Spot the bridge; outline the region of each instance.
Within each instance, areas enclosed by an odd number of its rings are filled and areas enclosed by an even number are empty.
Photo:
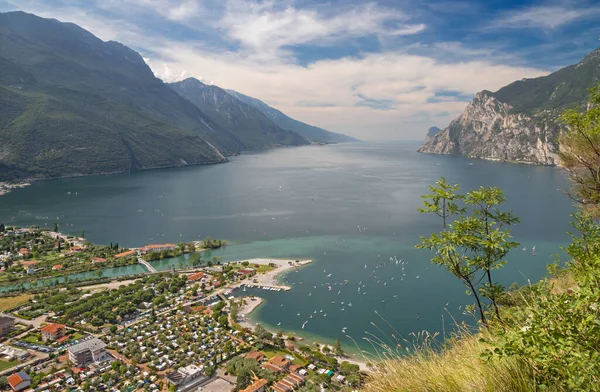
[[[140,264],[146,267],[149,272],[154,273],[158,272],[151,264],[146,261],[141,257],[138,257],[137,259],[139,264]]]

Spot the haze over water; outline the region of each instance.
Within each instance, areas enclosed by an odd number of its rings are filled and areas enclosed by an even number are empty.
[[[565,173],[557,168],[505,164],[454,157],[416,154],[417,143],[358,143],[271,150],[234,157],[229,164],[142,172],[132,174],[43,181],[0,197],[0,222],[21,225],[35,224],[51,228],[59,216],[61,231],[79,234],[83,228],[88,239],[100,243],[118,242],[121,246],[138,246],[153,242],[177,242],[195,240],[209,236],[226,239],[236,244],[212,253],[226,261],[262,257],[313,259],[317,262],[288,275],[285,279],[294,288],[289,292],[270,292],[254,289],[245,293],[259,295],[267,300],[252,317],[274,329],[293,330],[306,337],[332,341],[338,338],[346,345],[353,344],[342,332],[342,327],[366,349],[370,347],[363,339],[367,330],[383,338],[394,333],[378,316],[376,311],[403,336],[426,329],[431,332],[442,331],[442,314],[448,331],[452,325],[451,314],[462,320],[460,306],[471,302],[463,286],[444,269],[430,264],[429,252],[413,249],[420,237],[440,229],[440,221],[416,212],[427,187],[442,176],[468,190],[484,185],[498,186],[505,191],[509,206],[522,220],[513,230],[514,239],[523,245],[508,256],[509,264],[497,274],[504,284],[533,282],[546,275],[545,267],[569,240],[571,201],[562,193],[568,186]],[[390,257],[406,260],[405,268],[389,262]],[[172,261],[155,263],[156,267],[168,268]],[[537,256],[530,255],[529,250],[535,244]]]

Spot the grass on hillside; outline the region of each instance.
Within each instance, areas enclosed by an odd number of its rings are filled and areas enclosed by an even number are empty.
[[[5,312],[10,310],[27,302],[34,295],[28,294],[24,294],[20,295],[0,298],[0,311]]]
[[[428,345],[418,348],[407,357],[392,357],[379,364],[370,375],[364,390],[371,392],[398,392],[402,391],[421,392],[429,391],[452,392],[505,392],[536,391],[533,373],[529,366],[516,358],[496,359],[487,362],[481,359],[480,355],[488,346],[480,341],[478,336],[465,333],[456,339],[452,347],[442,350],[436,350]]]

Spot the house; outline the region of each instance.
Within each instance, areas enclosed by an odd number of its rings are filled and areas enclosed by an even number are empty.
[[[299,373],[299,372],[302,368],[302,366],[301,365],[291,364],[288,370],[292,373]]]
[[[105,258],[97,257],[93,257],[92,259],[92,263],[101,263],[106,262],[106,259]]]
[[[267,362],[271,364],[279,367],[285,370],[287,370],[291,364],[291,360],[287,358],[280,355],[276,355]]]
[[[265,359],[265,355],[262,353],[258,351],[253,351],[246,354],[245,358],[248,359],[254,359],[258,361],[259,363],[263,361]]]
[[[91,364],[104,362],[112,358],[105,350],[106,345],[99,338],[91,338],[68,348],[68,356],[70,361],[78,367],[86,367]]]
[[[256,272],[253,268],[243,268],[238,271],[239,274],[249,276],[253,276]]]
[[[65,335],[66,331],[66,325],[53,323],[47,325],[41,329],[42,340],[45,342],[49,340],[57,340]]]
[[[30,387],[31,383],[31,378],[26,373],[21,371],[21,372],[14,373],[7,378],[7,380],[11,388],[16,392],[21,391]]]
[[[30,252],[28,248],[20,248],[18,252],[20,256],[26,257],[25,256],[29,255]]]
[[[54,265],[52,268],[52,270],[62,270],[62,268],[63,268],[61,264],[56,264],[58,265]]]
[[[289,374],[279,381],[272,387],[273,391],[280,392],[289,392],[297,390],[304,382],[304,378],[296,374],[291,373],[293,374]]]
[[[39,263],[39,261],[35,260],[22,260],[24,261],[20,261],[20,263],[26,271],[29,271],[30,268],[35,268]]]
[[[134,255],[136,252],[133,250],[129,250],[115,255],[114,257],[115,259],[118,258],[126,257]]]
[[[4,317],[0,317],[0,336],[5,336],[9,334],[10,332],[14,330],[15,319],[11,317],[3,316]]]
[[[239,391],[241,392],[264,392],[265,388],[268,383],[266,379],[260,379],[256,380],[253,384],[242,390]]]
[[[281,367],[274,365],[268,362],[261,364],[261,367],[267,370],[276,374],[282,373],[285,371]]]
[[[189,276],[188,277],[188,281],[192,282],[195,281],[201,280],[206,274],[203,272],[198,272],[193,274]]]

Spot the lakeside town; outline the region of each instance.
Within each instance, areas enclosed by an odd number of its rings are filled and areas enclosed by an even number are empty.
[[[106,246],[93,245],[82,236],[76,237],[41,229],[5,227],[0,223],[0,283],[17,285],[18,290],[4,293],[0,301],[0,389],[33,392],[60,391],[224,391],[260,392],[265,391],[353,391],[364,381],[366,364],[361,366],[345,354],[339,342],[333,345],[308,344],[292,333],[269,331],[259,324],[255,324],[247,317],[261,302],[260,298],[234,296],[234,291],[245,286],[277,291],[291,289],[280,284],[277,279],[281,274],[308,264],[311,260],[288,260],[256,259],[224,263],[217,258],[202,260],[200,251],[224,246],[224,241],[208,239],[192,243],[147,245],[139,248],[121,248],[117,243]],[[189,253],[190,267],[158,272],[149,262]],[[103,277],[102,268],[141,264],[147,272],[129,277]],[[90,272],[90,279],[79,281],[59,278],[75,273]],[[53,278],[52,283],[41,287],[32,282]]]

